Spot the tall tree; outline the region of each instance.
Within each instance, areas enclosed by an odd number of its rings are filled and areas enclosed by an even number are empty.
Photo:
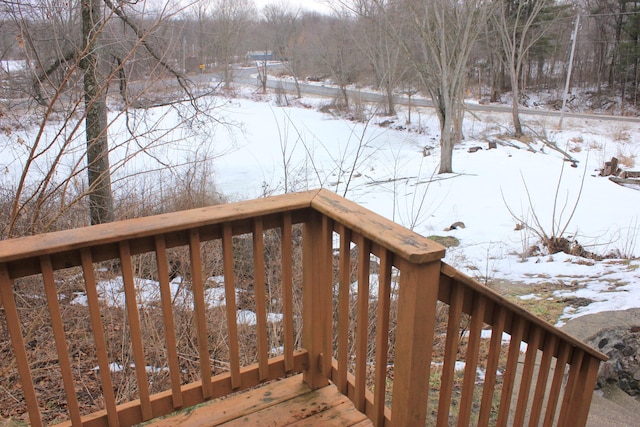
[[[352,42],[351,32],[354,24],[354,18],[345,15],[325,18],[325,24],[318,38],[313,40],[317,43],[313,48],[315,55],[316,68],[326,75],[330,76],[334,83],[339,87],[342,98],[343,107],[348,110],[350,108],[349,101],[349,94],[347,89],[349,85],[356,82],[361,70],[361,61],[358,56],[356,47]]]
[[[386,12],[377,7],[368,0],[354,0],[353,6],[360,19],[356,28],[353,42],[360,50],[370,65],[374,78],[376,87],[385,93],[385,113],[391,115],[395,115],[395,102],[394,93],[397,89],[407,69],[407,63],[403,60],[404,56],[390,35],[391,31],[383,26],[392,24],[391,19],[381,19],[376,15]]]
[[[420,83],[432,99],[440,125],[440,142],[441,152],[439,173],[453,173],[453,148],[462,139],[462,125],[464,110],[465,81],[468,58],[489,11],[490,3],[479,0],[458,1],[448,0],[403,0],[395,2],[389,2],[382,0],[371,0],[376,7],[387,12],[378,15],[386,17],[391,34],[410,63]],[[391,16],[394,20],[389,22]]]
[[[107,0],[65,1],[57,0],[44,3],[35,1],[3,2],[4,9],[19,29],[27,65],[32,77],[32,97],[38,103],[26,112],[41,118],[37,133],[25,141],[19,137],[26,149],[21,177],[16,185],[11,210],[4,232],[6,236],[43,231],[55,226],[60,217],[82,201],[87,200],[89,223],[95,224],[114,220],[114,201],[112,189],[112,173],[134,155],[131,151],[115,166],[109,163],[110,154],[121,144],[128,144],[121,133],[119,143],[109,139],[109,128],[115,123],[124,123],[130,141],[138,147],[139,153],[148,153],[151,146],[169,131],[159,131],[157,124],[136,125],[134,120],[155,104],[184,104],[191,107],[191,113],[182,112],[184,120],[195,120],[197,114],[206,113],[208,107],[192,92],[190,82],[172,65],[179,62],[169,56],[173,48],[171,39],[158,40],[163,24],[173,14],[167,6],[154,11],[145,1],[132,3]],[[83,138],[85,160],[69,160],[79,148],[78,141]],[[108,96],[111,87],[118,87],[119,100]],[[75,179],[80,176],[88,176],[83,186]],[[144,76],[144,80],[131,82],[130,76]],[[157,90],[171,81],[175,82],[170,89]],[[35,185],[32,175],[43,175]],[[108,99],[119,108],[109,109]],[[21,217],[26,227],[18,230]]]
[[[540,0],[530,1],[508,0],[498,0],[496,9],[490,16],[502,45],[503,53],[503,60],[508,71],[512,90],[512,117],[514,129],[514,134],[517,138],[523,134],[519,113],[520,91],[522,71],[529,52],[544,36],[553,23],[551,16],[547,12],[543,20],[542,14],[549,11],[556,0]]]
[[[101,83],[104,79],[100,72],[99,61],[100,54],[99,35],[104,25],[102,0],[81,1],[82,29],[82,39],[83,43],[79,66],[83,71],[87,156],[90,222],[96,224],[113,221],[114,217],[113,198],[110,173],[109,156],[106,92]]]
[[[273,52],[276,59],[282,60],[283,65],[287,71],[294,79],[298,98],[302,96],[299,81],[301,77],[302,60],[301,47],[304,43],[304,39],[302,36],[302,29],[301,12],[297,9],[292,9],[282,4],[268,4],[262,9],[265,31],[259,35],[263,38],[267,39],[261,41]]]
[[[214,37],[214,50],[217,63],[222,68],[223,80],[228,87],[233,81],[232,64],[236,56],[240,53],[243,39],[256,14],[253,4],[250,0],[217,0],[214,5],[213,12],[213,20],[212,24]]]

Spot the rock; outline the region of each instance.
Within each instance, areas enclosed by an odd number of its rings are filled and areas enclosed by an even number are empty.
[[[459,221],[455,222],[450,226],[444,229],[444,231],[449,231],[457,229],[463,229],[465,228],[465,224],[463,222]]]
[[[636,308],[628,310],[598,313],[575,318],[562,327],[564,331],[583,341],[608,356],[609,360],[601,364],[598,374],[597,385],[601,388],[616,386],[631,396],[640,396],[640,309]]]
[[[588,340],[587,343],[598,348],[603,353],[609,357],[609,360],[601,365],[598,375],[598,384],[601,388],[607,384],[615,384],[628,394],[632,396],[640,395],[640,334],[634,326],[628,326],[620,328],[607,328],[602,330]]]

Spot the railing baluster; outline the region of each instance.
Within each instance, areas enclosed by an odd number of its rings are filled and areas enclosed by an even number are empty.
[[[322,300],[326,303],[322,305],[322,371],[325,377],[331,378],[332,374],[333,334],[333,252],[333,247],[332,236],[333,230],[332,223],[328,217],[322,216],[322,226],[321,255],[318,261],[320,263],[322,271],[321,280],[318,284],[322,295]]]
[[[50,316],[53,333],[66,397],[68,410],[72,423],[79,425],[81,421],[80,411],[75,389],[70,359],[65,335],[64,326],[61,313],[51,260],[49,256],[41,256],[40,262],[45,290]]]
[[[547,405],[545,410],[544,425],[549,426],[553,425],[554,420],[559,398],[562,388],[566,365],[571,351],[570,345],[566,343],[559,343],[559,350],[554,369],[554,373],[551,388],[549,391],[548,396]]]
[[[389,336],[390,310],[391,277],[392,269],[392,254],[384,248],[380,256],[380,263],[377,316],[376,337],[375,373],[374,384],[374,405],[373,422],[376,427],[383,427],[385,422],[384,414],[386,399],[386,390]]]
[[[369,241],[359,234],[357,237],[358,253],[358,288],[356,318],[356,327],[355,382],[356,380],[354,399],[354,403],[357,409],[364,413],[365,407],[366,371],[367,366],[368,334],[369,283],[370,265],[370,251],[371,245]]]
[[[476,374],[480,343],[486,304],[486,298],[476,293],[474,294],[471,324],[467,346],[464,375],[458,419],[458,426],[463,427],[468,426],[471,414],[471,408],[473,401]]]
[[[579,375],[582,374],[583,368],[583,363],[585,363],[585,353],[577,348],[574,348],[572,354],[571,362],[569,368],[569,373],[563,396],[558,423],[559,425],[564,426],[569,425],[569,417],[577,416],[578,414],[571,410],[574,406],[573,398],[578,394],[577,387],[579,383]]]
[[[283,330],[284,338],[284,355],[285,371],[290,372],[293,368],[294,332],[293,317],[293,272],[292,229],[292,221],[290,211],[282,215],[281,234],[281,257],[282,255],[281,264],[282,271],[281,273],[282,281],[281,285],[283,302],[283,308],[284,326]]]
[[[222,240],[223,250],[223,263],[225,287],[226,310],[228,334],[230,357],[231,381],[233,390],[241,386],[240,369],[240,362],[237,319],[237,313],[235,283],[235,275],[233,253],[233,238],[232,227],[230,223],[223,224],[223,236]]]
[[[155,248],[158,277],[160,285],[161,300],[163,316],[163,322],[167,352],[167,358],[171,383],[173,407],[177,409],[183,405],[180,376],[180,369],[178,360],[175,327],[170,286],[170,281],[168,269],[168,262],[166,250],[166,243],[163,235],[159,235],[155,237]]]
[[[558,338],[554,335],[550,334],[546,334],[543,354],[538,373],[535,392],[533,399],[529,424],[530,427],[538,426],[541,415],[543,405],[546,394],[546,390],[550,372],[550,368],[552,360],[557,348],[558,342]]]
[[[347,375],[348,369],[348,352],[350,317],[350,295],[351,256],[350,252],[351,232],[346,227],[342,226],[339,228],[340,236],[339,273],[338,308],[338,372],[336,382],[338,388],[342,394],[347,395],[348,391]]]
[[[454,282],[451,287],[451,293],[448,317],[444,356],[441,377],[438,404],[437,427],[449,426],[449,417],[452,395],[456,357],[459,344],[461,316],[464,298],[464,289],[462,285]]]
[[[144,421],[151,419],[153,415],[150,401],[150,397],[143,344],[138,307],[137,297],[135,287],[134,276],[129,243],[127,240],[119,243],[119,249],[122,272],[122,276],[124,284],[125,300],[133,353],[139,396],[141,403],[141,414]]]
[[[204,399],[211,397],[213,393],[211,381],[211,366],[209,353],[208,336],[206,322],[206,308],[204,296],[204,283],[202,269],[202,259],[199,232],[195,228],[189,231],[189,247],[191,271],[192,288],[196,321],[196,326],[198,337],[198,346],[200,370],[202,385],[202,390]]]
[[[487,358],[486,372],[478,422],[478,425],[482,426],[489,425],[497,374],[497,371],[501,353],[502,343],[502,337],[504,330],[506,319],[506,312],[503,308],[494,305],[494,318],[490,343]]]
[[[535,367],[539,345],[542,338],[543,331],[539,328],[530,325],[529,340],[525,357],[524,365],[522,373],[520,385],[514,418],[514,425],[524,425],[525,417],[530,395],[530,390],[533,373]]]
[[[599,368],[599,361],[585,353],[576,385],[574,389],[570,403],[571,407],[568,411],[567,425],[574,423],[574,425],[584,425],[586,423],[593,394],[593,385],[595,384]]]
[[[506,426],[509,418],[513,388],[517,370],[521,343],[525,325],[525,320],[519,317],[514,317],[512,323],[511,337],[510,341],[505,374],[503,378],[503,387],[501,394],[500,404],[497,422],[497,426]]]
[[[9,273],[5,264],[0,264],[0,298],[3,305],[8,329],[12,343],[14,355],[20,376],[22,386],[22,390],[29,415],[29,421],[31,426],[39,427],[43,425],[41,416],[35,391],[27,354],[24,344],[24,340],[21,329],[20,321],[13,293],[13,282],[10,278]]]
[[[112,383],[109,360],[100,310],[100,307],[92,258],[90,249],[86,248],[80,251],[87,300],[98,362],[101,385],[109,427],[110,426],[118,427],[120,424],[116,407],[116,403],[113,384]]]
[[[269,351],[268,346],[266,300],[265,274],[264,251],[263,226],[261,218],[255,218],[253,226],[253,248],[254,270],[254,294],[256,306],[257,328],[257,340],[259,371],[259,377],[262,382],[269,376],[268,360]]]

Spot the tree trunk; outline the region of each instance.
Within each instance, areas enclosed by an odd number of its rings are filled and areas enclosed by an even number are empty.
[[[90,220],[92,225],[113,221],[114,217],[113,198],[111,184],[107,130],[106,84],[99,74],[99,53],[98,39],[102,19],[101,0],[88,0],[82,2],[82,27],[84,44],[83,55],[80,64],[84,72],[85,126],[86,125],[87,156]]]
[[[519,84],[518,79],[519,69],[511,72],[512,96],[512,115],[514,130],[514,137],[522,137],[523,133],[522,127],[519,115]]]
[[[452,93],[442,89],[435,92],[431,92],[432,99],[436,105],[436,112],[440,126],[440,146],[441,150],[440,159],[440,164],[438,174],[449,173],[453,173],[452,161],[453,149],[458,140],[456,134],[456,117],[458,117],[455,110],[456,102],[452,97]]]
[[[452,118],[450,113],[449,115],[444,116],[442,120],[440,144],[441,150],[439,173],[440,174],[453,172],[452,163],[453,148],[455,144],[455,138],[454,136]]]
[[[396,114],[395,107],[393,91],[393,87],[390,82],[387,82],[386,86],[385,87],[386,91],[387,107],[387,113],[390,117]]]

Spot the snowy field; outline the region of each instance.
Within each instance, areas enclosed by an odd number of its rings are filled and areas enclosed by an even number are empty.
[[[119,164],[116,178],[162,168],[154,160],[160,158],[182,165],[204,153],[213,160],[210,175],[218,190],[233,201],[322,187],[327,188],[425,236],[451,236],[459,239],[459,246],[448,248],[445,261],[491,287],[494,283],[507,281],[533,289],[522,294],[524,299],[542,298],[534,291],[542,284],[553,291],[544,298],[580,299],[580,306],[566,308],[560,322],[592,312],[640,307],[640,259],[611,259],[595,261],[564,254],[526,256],[532,246],[539,244],[537,236],[529,230],[516,227],[521,221],[534,225],[536,217],[544,233],[565,229],[565,237],[575,240],[587,250],[602,255],[617,253],[640,257],[640,191],[617,185],[597,173],[613,155],[632,161],[640,158],[640,122],[565,118],[563,130],[557,130],[558,117],[522,116],[529,132],[541,135],[578,161],[575,168],[560,153],[539,142],[516,141],[505,137],[510,131],[510,115],[477,113],[465,115],[464,142],[455,149],[453,161],[454,174],[437,175],[439,156],[437,119],[432,109],[413,110],[411,125],[406,124],[407,112],[401,110],[396,117],[381,117],[370,112],[368,122],[348,121],[317,110],[329,100],[305,98],[288,107],[279,107],[274,97],[256,97],[248,88],[243,96],[229,100],[218,100],[217,116],[234,126],[211,125],[210,129],[177,129],[165,133],[166,144],[145,149],[146,156],[137,156],[124,162],[133,148],[125,145],[112,152],[111,164]],[[19,177],[23,147],[12,143],[16,137],[29,142],[33,136],[26,130],[0,140],[0,166],[5,184]],[[168,130],[178,120],[175,111],[155,112]],[[78,137],[77,150],[72,150],[64,164],[82,164],[82,141]],[[463,221],[465,228],[445,231],[453,222]],[[109,129],[113,141],[119,136],[117,125]],[[497,148],[489,150],[487,140],[497,141]],[[37,180],[37,170],[47,170],[40,164],[31,179]],[[145,146],[144,138],[138,138],[134,144]],[[127,190],[116,185],[116,192]],[[640,163],[629,168],[640,169]],[[482,148],[470,153],[472,147]]]
[[[540,243],[534,232],[515,229],[520,220],[534,225],[535,215],[546,233],[566,228],[565,236],[575,240],[587,250],[602,255],[617,253],[640,256],[640,191],[617,185],[598,174],[604,163],[614,156],[640,159],[640,123],[564,118],[563,131],[557,130],[558,118],[523,118],[526,124],[578,161],[576,168],[563,160],[563,155],[540,143],[527,144],[497,137],[509,133],[509,115],[467,115],[465,119],[465,141],[455,149],[453,162],[455,174],[436,175],[439,159],[437,118],[432,110],[413,111],[412,132],[394,130],[396,126],[406,127],[406,112],[400,112],[396,118],[373,116],[368,123],[355,123],[317,112],[317,108],[279,108],[271,101],[264,102],[236,99],[226,109],[227,113],[243,123],[243,132],[236,134],[231,146],[219,147],[227,152],[216,165],[216,184],[233,200],[253,198],[287,191],[325,187],[423,235],[455,236],[461,245],[447,249],[446,261],[489,286],[496,281],[509,281],[534,287],[543,283],[554,290],[553,298],[564,299],[579,298],[581,307],[567,307],[560,322],[589,313],[640,307],[640,260],[613,260],[595,261],[565,254],[526,256],[527,250]],[[458,220],[466,224],[464,229],[443,231]],[[498,140],[497,149],[488,150],[486,139]],[[307,99],[301,103],[316,107],[324,101]],[[378,124],[389,120],[395,121],[385,128]],[[531,299],[539,298],[535,293],[522,296]],[[470,154],[470,147],[483,147]]]

